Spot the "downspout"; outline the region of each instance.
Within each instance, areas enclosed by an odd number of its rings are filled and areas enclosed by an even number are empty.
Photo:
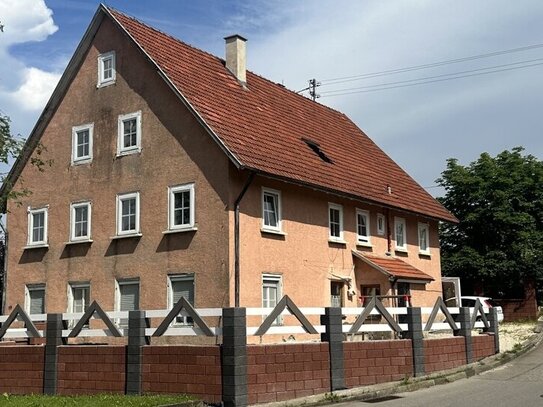
[[[386,230],[387,236],[387,255],[391,255],[392,251],[391,233],[390,220],[390,212],[388,208],[386,208],[386,224],[387,232]]]
[[[235,217],[235,237],[234,235],[235,243],[235,257],[234,261],[235,273],[235,306],[237,309],[240,305],[240,234],[240,223],[239,219],[240,207],[240,203],[253,180],[256,172],[251,172],[247,179],[243,188],[239,195],[235,201],[234,205]]]
[[[0,305],[1,315],[5,314],[6,295],[7,281],[7,254],[8,234],[6,229],[0,219],[0,227],[4,234],[4,253],[3,264],[0,264],[2,268],[1,272],[3,273],[2,288],[2,295],[0,301]]]

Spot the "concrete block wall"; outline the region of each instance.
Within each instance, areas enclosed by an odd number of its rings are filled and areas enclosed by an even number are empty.
[[[425,371],[427,374],[433,372],[441,370],[446,370],[466,364],[465,337],[455,337],[453,338],[427,339],[424,340],[424,353]]]
[[[413,364],[411,340],[383,340],[381,341],[349,342],[344,343],[344,361],[345,381],[347,388],[399,380],[413,375]]]
[[[247,347],[247,370],[248,400],[249,404],[262,403],[276,401],[282,401],[326,392],[330,392],[330,358],[327,343],[308,343],[304,344],[268,345],[253,345]]]
[[[124,346],[79,346],[63,346],[59,347],[58,355],[57,394],[65,395],[110,393],[125,394],[125,373],[126,351]]]
[[[0,393],[19,394],[41,394],[43,391],[44,353],[44,347],[38,346],[4,346],[0,348]]]
[[[222,400],[221,359],[220,346],[148,346],[143,348],[143,358],[142,389],[144,393],[160,394],[184,393],[190,394],[216,404]]]

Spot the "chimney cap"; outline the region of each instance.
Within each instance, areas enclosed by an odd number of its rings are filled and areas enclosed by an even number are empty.
[[[242,36],[238,34],[235,34],[231,35],[224,37],[224,40],[227,41],[231,39],[239,39],[243,41],[247,41],[247,39]]]

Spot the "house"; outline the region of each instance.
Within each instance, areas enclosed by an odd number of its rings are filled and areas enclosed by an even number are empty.
[[[199,307],[272,307],[286,293],[300,306],[358,306],[371,295],[392,296],[401,303],[430,306],[441,293],[438,221],[453,222],[457,220],[394,162],[344,114],[310,100],[246,70],[246,40],[238,35],[226,38],[226,60],[197,49],[101,4],[0,193],[26,188],[33,192],[16,203],[10,200],[5,207],[9,237],[4,313],[9,313],[16,304],[23,304],[30,313],[81,311],[94,299],[106,310],[165,309],[183,296]],[[45,145],[53,165],[42,173],[29,163],[38,143]]]

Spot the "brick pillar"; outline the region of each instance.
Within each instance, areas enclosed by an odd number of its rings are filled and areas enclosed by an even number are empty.
[[[495,352],[496,354],[500,352],[499,337],[499,327],[497,310],[494,308],[490,308],[488,316],[488,321],[490,325],[490,329],[485,329],[485,331],[490,333],[493,334],[494,338]]]
[[[424,349],[421,307],[408,307],[407,310],[406,321],[408,325],[408,330],[403,336],[407,339],[411,339],[413,359],[413,375],[416,377],[425,375],[425,370]]]
[[[66,342],[62,339],[62,330],[64,326],[62,318],[62,314],[47,314],[47,321],[45,334],[46,338],[43,383],[43,393],[49,395],[55,395],[57,391],[57,379],[58,357],[58,347]]]
[[[331,391],[346,389],[344,378],[344,359],[343,342],[344,336],[342,330],[342,317],[341,308],[335,307],[326,307],[324,315],[321,315],[321,324],[325,326],[326,332],[321,335],[321,341],[328,342],[329,346],[330,362],[330,379]]]
[[[128,344],[126,348],[126,394],[131,395],[142,395],[142,370],[143,348],[147,343],[147,339],[145,334],[145,330],[147,326],[147,321],[145,317],[145,311],[135,310],[137,311],[129,311],[128,324]]]
[[[223,343],[221,351],[222,355],[222,391],[224,407],[245,407],[248,403],[247,378],[247,335],[246,308],[223,308]]]
[[[470,311],[468,307],[461,307],[457,322],[460,326],[460,329],[454,332],[454,336],[463,336],[465,340],[465,344],[466,362],[468,364],[473,362],[472,342],[471,329],[471,318]]]

